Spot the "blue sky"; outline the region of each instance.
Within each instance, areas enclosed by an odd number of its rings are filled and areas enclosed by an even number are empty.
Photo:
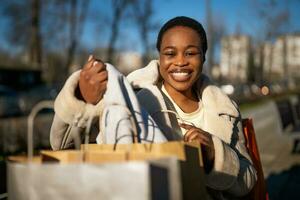
[[[234,34],[238,27],[241,32],[255,37],[259,36],[261,30],[263,26],[261,20],[257,17],[256,12],[253,6],[253,0],[211,0],[212,8],[212,16],[220,23],[225,23],[227,34]],[[169,19],[176,16],[183,15],[198,19],[206,28],[205,17],[205,0],[154,0],[154,21],[161,25]],[[95,20],[89,20],[83,28],[83,33],[81,41],[82,46],[84,46],[92,50],[93,49],[100,46],[105,46],[108,42],[110,31],[108,26],[100,26],[101,20],[95,17]],[[141,47],[137,30],[131,23],[125,21],[122,25],[121,34],[117,43],[117,47],[127,50],[136,51],[141,51]],[[290,26],[287,32],[292,32],[296,31],[300,32],[300,0],[277,0],[279,3],[279,8],[287,7],[291,15]],[[109,18],[111,10],[111,2],[114,0],[91,0],[90,11],[96,15],[100,14],[102,17],[102,24],[105,24],[106,18]],[[0,21],[0,46],[5,49],[9,48],[7,47],[3,34],[6,26],[10,24],[5,23],[5,19],[1,18]],[[154,44],[156,39],[157,31],[150,34],[150,41]],[[269,2],[269,0],[256,0],[258,1]]]
[[[243,33],[255,37],[259,36],[261,33],[263,25],[257,16],[252,0],[211,0],[212,12],[213,17],[220,23],[225,23],[227,34],[234,34],[238,28]],[[154,0],[154,21],[162,24],[172,17],[183,15],[197,19],[206,27],[205,15],[206,17],[205,8],[205,0],[163,0],[165,1]],[[122,26],[122,32],[119,40],[116,46],[135,51],[142,51],[139,42],[139,37],[135,28],[125,23]],[[300,6],[300,0],[279,0],[278,8],[288,7],[291,15],[290,24],[291,24],[290,29],[286,31],[289,32],[300,31]],[[88,22],[85,30],[89,30],[90,31],[85,31],[82,40],[85,45],[91,47],[106,44],[108,40],[109,30],[103,31],[102,35],[97,37],[98,32],[91,35],[92,29],[92,25]],[[99,1],[93,0],[91,5],[93,8],[102,7],[98,9],[102,14],[108,16],[110,9],[110,0],[102,0],[99,6]],[[157,31],[151,34],[150,40],[154,44],[156,39]],[[261,1],[268,2],[267,0],[259,0]]]
[[[165,1],[154,0],[154,21],[161,25],[168,20],[173,17],[182,15],[191,17],[196,19],[206,26],[205,21],[205,0],[163,0]],[[247,0],[228,0],[225,4],[219,2],[226,2],[222,1],[212,0],[212,7],[213,15],[217,18],[221,18],[227,25],[230,32],[233,32],[234,28],[235,28],[238,21],[236,18],[237,16],[236,12],[240,12],[240,9],[244,9],[242,2]],[[118,45],[125,48],[128,46],[134,50],[140,50],[137,32],[135,28],[123,24],[121,40]],[[83,37],[82,41],[90,46],[96,45],[100,43],[107,43],[109,31],[99,37],[103,38],[104,41],[95,41],[95,35],[91,34],[93,28],[92,27],[91,22],[88,22]],[[111,10],[110,7],[110,0],[102,0],[102,7],[98,10],[104,15],[111,15],[107,11]],[[154,43],[156,38],[157,31],[151,34],[150,40]],[[91,6],[94,8],[99,6],[99,1],[93,0]],[[125,42],[123,38],[126,38]],[[234,10],[235,12],[231,12]],[[134,45],[130,45],[133,43]]]

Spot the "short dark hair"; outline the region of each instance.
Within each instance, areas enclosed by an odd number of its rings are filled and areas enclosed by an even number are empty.
[[[160,50],[161,44],[164,33],[168,30],[172,28],[177,26],[181,26],[188,27],[196,31],[200,37],[203,54],[203,58],[205,61],[205,54],[207,50],[207,40],[206,33],[203,27],[199,22],[194,19],[184,16],[179,16],[174,18],[173,18],[168,21],[163,25],[158,34],[157,38],[156,47],[159,52]]]

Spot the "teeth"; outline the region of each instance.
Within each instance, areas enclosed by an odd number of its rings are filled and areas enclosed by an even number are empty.
[[[173,80],[181,82],[189,80],[191,76],[191,72],[187,71],[178,71],[180,70],[171,72],[170,76],[171,75],[173,79]]]
[[[172,74],[176,76],[186,76],[189,74],[186,72],[173,72]]]

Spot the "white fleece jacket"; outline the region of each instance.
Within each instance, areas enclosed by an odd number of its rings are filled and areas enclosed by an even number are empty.
[[[203,75],[197,83],[198,92],[202,98],[204,112],[205,124],[204,130],[212,134],[215,151],[215,160],[213,169],[207,176],[207,185],[214,190],[213,194],[217,199],[221,199],[225,196],[230,199],[234,196],[243,196],[251,190],[256,181],[256,173],[248,154],[244,142],[244,138],[241,126],[241,118],[238,110],[234,103],[217,87],[211,84],[208,78]],[[87,104],[77,99],[74,94],[79,80],[79,71],[72,74],[59,94],[55,101],[55,115],[51,129],[50,138],[51,145],[53,149],[67,148],[73,145],[72,135],[80,135],[86,125],[88,118],[92,117],[96,119],[102,114],[103,108],[103,100],[96,105]],[[168,140],[176,140],[182,138],[175,115],[160,112],[163,110],[170,110],[170,107],[157,86],[159,82],[160,78],[158,67],[158,61],[151,61],[148,66],[133,72],[129,74],[127,78],[133,87],[142,89],[137,95],[139,103],[145,108],[165,135]],[[98,134],[99,130],[96,126],[93,126],[95,134]]]
[[[68,79],[56,99],[54,104],[55,116],[51,127],[50,140],[53,149],[63,149],[73,147],[75,139],[79,143],[88,124],[91,118],[93,121],[92,127],[94,134],[92,135],[97,135],[97,143],[103,143],[114,144],[115,142],[122,143],[131,143],[132,141],[133,131],[137,136],[137,140],[143,143],[156,142],[167,142],[166,138],[146,110],[141,107],[135,94],[132,88],[124,75],[123,75],[107,62],[106,67],[108,74],[107,88],[103,98],[97,105],[88,104],[83,101],[78,99],[75,95],[75,91],[78,85],[80,71],[73,73]],[[96,119],[98,118],[100,130],[96,128],[98,124]]]
[[[257,180],[256,171],[253,166],[251,160],[247,151],[241,125],[241,117],[238,109],[234,102],[217,87],[213,85],[205,75],[202,75],[197,83],[198,92],[202,99],[204,112],[204,130],[212,134],[215,151],[215,160],[213,169],[207,176],[207,185],[214,190],[223,191],[217,198],[223,199],[221,196],[225,195],[242,196],[248,193],[252,188]],[[126,77],[134,88],[143,88],[138,94],[139,101],[147,110],[163,131],[167,131],[172,127],[170,115],[162,114],[158,115],[160,109],[167,109],[168,106],[157,86],[161,79],[159,73],[159,61],[153,60],[146,67],[133,72]]]

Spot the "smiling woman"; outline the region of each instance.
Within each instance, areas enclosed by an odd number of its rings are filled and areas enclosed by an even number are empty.
[[[158,34],[157,43],[157,49],[159,53],[159,60],[153,60],[145,67],[128,74],[127,79],[132,87],[140,91],[136,94],[138,102],[151,116],[162,133],[170,133],[173,137],[165,137],[169,140],[181,139],[187,142],[195,141],[201,144],[203,155],[208,191],[213,199],[233,199],[246,195],[252,188],[256,181],[256,172],[245,146],[245,141],[242,130],[240,113],[235,103],[217,87],[213,85],[207,76],[202,73],[207,47],[206,33],[201,24],[195,20],[187,17],[176,17],[165,23]],[[84,124],[77,123],[80,117],[89,109],[98,112],[96,116],[92,116],[101,118],[101,112],[109,75],[106,68],[108,65],[90,55],[87,63],[80,72],[75,72],[69,79],[56,100],[55,107],[56,112],[51,131],[51,144],[54,149],[73,147],[73,139],[68,137],[73,130],[77,134],[83,132]],[[112,93],[116,94],[115,89]]]
[[[154,118],[158,125],[164,124],[160,118],[156,116],[156,112],[157,108],[150,103],[148,91],[155,96],[159,103],[161,108],[167,107],[167,109],[177,113],[180,130],[184,141],[198,141],[202,146],[202,151],[204,155],[204,166],[207,176],[207,182],[208,190],[214,199],[232,199],[237,197],[246,195],[251,189],[256,181],[256,173],[245,147],[239,111],[235,103],[217,87],[212,84],[207,76],[201,73],[205,59],[205,55],[207,48],[207,40],[205,31],[200,23],[193,19],[186,17],[175,17],[164,24],[158,35],[156,48],[159,52],[159,61],[154,61],[144,68],[131,73],[127,77],[133,87],[140,88],[144,88],[137,94],[141,103]],[[159,93],[148,85],[152,85],[160,90]],[[172,127],[174,133],[176,128]]]

